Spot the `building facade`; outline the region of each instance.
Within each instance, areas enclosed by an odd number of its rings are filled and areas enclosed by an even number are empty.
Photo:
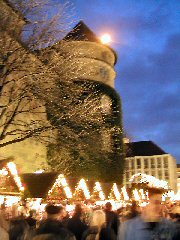
[[[165,152],[159,147],[154,143],[151,141],[140,141],[142,142],[138,142],[126,143],[126,150],[125,169],[124,173],[123,184],[128,187],[132,185],[129,181],[131,177],[135,174],[140,173],[142,173],[156,177],[158,179],[167,181],[170,188],[176,192],[177,192],[177,178],[176,163],[176,159],[171,155]]]
[[[180,194],[180,164],[177,164],[177,189]]]

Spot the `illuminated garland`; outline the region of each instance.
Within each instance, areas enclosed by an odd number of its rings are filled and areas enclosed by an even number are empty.
[[[8,164],[7,162],[7,166],[11,174],[13,175],[15,182],[17,185],[20,191],[24,191],[24,187],[22,185],[20,177],[19,178],[18,173],[16,167],[16,166],[13,162],[9,162]]]
[[[125,187],[123,187],[121,188],[124,198],[124,200],[127,201],[129,200],[129,196],[128,195]]]
[[[139,173],[134,175],[130,178],[130,180],[128,181],[132,182],[136,180],[138,178],[139,178],[138,181],[140,183],[146,183],[148,186],[149,187],[159,188],[168,189],[168,183],[166,181],[162,180],[160,180],[150,175],[148,175]]]
[[[137,189],[134,189],[133,191],[134,199],[137,201],[141,200],[140,199],[139,193],[138,193]]]
[[[113,183],[113,187],[112,187],[109,199],[113,198],[112,197],[113,194],[118,202],[119,200],[120,202],[121,196],[121,195],[119,191],[116,183]]]
[[[95,191],[99,192],[99,196],[102,201],[106,200],[105,199],[105,196],[102,190],[101,185],[99,182],[96,182],[94,187],[94,191]]]
[[[84,194],[86,199],[90,199],[90,194],[85,180],[83,179],[82,178],[79,182],[77,187],[76,187],[74,195],[77,193],[75,192],[79,192],[77,191],[82,190]]]
[[[51,195],[52,191],[53,193],[54,188],[58,186],[62,186],[65,192],[67,198],[70,198],[68,199],[72,198],[72,193],[69,187],[63,174],[60,174],[53,185],[51,189],[49,190],[48,195]]]
[[[4,168],[0,170],[0,175],[6,176],[7,174],[8,176],[8,170],[7,172],[6,168]]]

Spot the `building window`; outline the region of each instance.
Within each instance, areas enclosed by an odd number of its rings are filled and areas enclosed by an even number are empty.
[[[144,167],[146,170],[149,166],[148,165],[148,158],[145,158],[144,161]]]
[[[161,158],[158,157],[157,160],[157,167],[160,168],[162,167],[161,162]]]
[[[151,175],[155,177],[155,171],[153,170]]]
[[[138,158],[137,161],[137,168],[141,168],[141,159]]]
[[[126,183],[129,179],[129,172],[126,172]]]
[[[135,169],[134,159],[132,159],[131,164],[132,165],[132,169]]]
[[[166,157],[164,157],[164,168],[168,168],[168,158]]]
[[[155,168],[155,159],[153,158],[149,159],[151,160],[151,168]]]
[[[125,165],[126,170],[129,170],[129,161],[127,159]]]
[[[158,170],[158,178],[161,179],[162,179],[162,171],[160,170]]]
[[[165,178],[170,176],[169,175],[168,170],[167,169],[165,172]]]

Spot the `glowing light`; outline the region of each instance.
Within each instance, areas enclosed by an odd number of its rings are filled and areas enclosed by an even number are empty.
[[[45,170],[41,169],[34,172],[36,174],[40,174],[44,172],[44,171]]]
[[[0,169],[0,174],[5,176],[8,175],[8,172],[4,167],[1,171]]]
[[[6,196],[6,206],[8,207],[13,205],[14,204],[18,203],[20,201],[20,197],[14,196]]]
[[[117,185],[115,182],[113,185],[113,191],[115,195],[116,199],[116,200],[120,201],[121,196],[117,187]]]
[[[79,189],[83,190],[84,194],[86,199],[90,199],[90,194],[85,180],[83,179],[82,178],[79,182],[78,187],[77,185],[76,191],[81,190]]]
[[[141,193],[141,197],[143,200],[146,199],[146,194],[145,196],[144,191],[145,190],[141,189],[138,191]]]
[[[129,200],[129,196],[128,195],[125,187],[122,187],[121,189],[124,197],[125,198],[123,199],[128,201]]]
[[[5,203],[6,207],[9,207],[13,205],[13,204],[17,204],[20,200],[20,197],[18,196],[8,196],[0,195],[0,204],[4,203],[5,200]]]
[[[110,35],[106,33],[107,34],[102,35],[100,39],[103,44],[107,44],[107,43],[111,42],[111,36]]]
[[[24,191],[24,186],[23,188],[19,175],[18,177],[18,173],[16,167],[16,166],[13,162],[9,162],[8,164],[7,162],[7,166],[10,172],[13,176],[16,183],[20,191]]]
[[[67,198],[72,198],[72,193],[69,187],[63,174],[60,174],[53,185],[54,186],[50,189],[52,190],[49,190],[48,195],[50,195],[53,191],[56,186],[62,186],[65,192]]]
[[[105,199],[105,197],[100,184],[101,183],[97,182],[95,184],[94,190],[100,193],[99,194],[100,199],[104,201]]]
[[[139,201],[140,199],[139,193],[138,193],[137,189],[134,189],[133,192],[134,197],[136,201]]]
[[[165,180],[160,180],[150,175],[148,175],[139,173],[134,175],[133,175],[129,181],[131,182],[136,181],[138,181],[140,183],[147,183],[149,187],[153,187],[158,188],[168,189],[169,188],[168,186],[168,182],[164,181]]]

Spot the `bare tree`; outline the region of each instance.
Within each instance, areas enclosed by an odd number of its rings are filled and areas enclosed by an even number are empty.
[[[66,0],[65,1],[61,0],[57,2],[48,0],[10,0],[10,2],[13,6],[15,8],[21,13],[26,20],[27,24],[24,26],[23,33],[23,40],[27,47],[32,50],[37,49],[41,49],[45,47],[50,46],[62,39],[74,22],[73,18],[74,14],[74,8],[73,4]]]

